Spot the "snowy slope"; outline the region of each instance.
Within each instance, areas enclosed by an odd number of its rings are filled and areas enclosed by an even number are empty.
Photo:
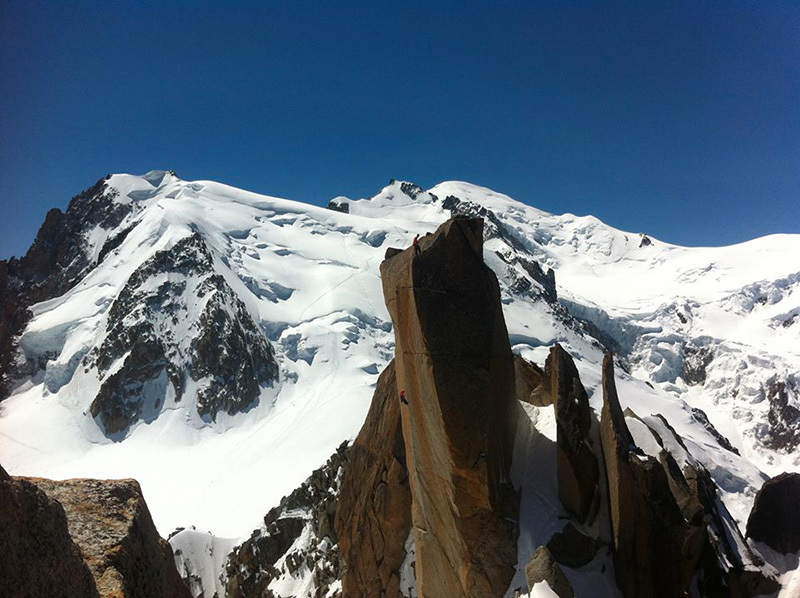
[[[336,199],[349,213],[251,193],[210,181],[189,182],[160,171],[143,176],[113,175],[106,183],[118,191],[117,201],[134,207],[116,232],[95,228],[86,239],[96,259],[107,240],[125,229],[123,239],[80,283],[60,297],[38,304],[19,344],[26,357],[47,362],[44,371],[20,384],[0,406],[0,460],[11,474],[51,477],[134,477],[140,481],[158,529],[164,536],[178,526],[212,531],[218,537],[239,538],[258,527],[264,514],[326,459],[344,439],[355,437],[365,416],[378,374],[393,356],[393,334],[382,296],[378,267],[388,246],[407,247],[414,235],[431,232],[454,211],[488,210],[485,258],[500,279],[507,324],[514,349],[541,366],[552,343],[561,342],[576,359],[593,407],[599,412],[601,345],[589,332],[615,347],[631,371],[617,373],[621,402],[643,417],[660,412],[688,442],[696,459],[712,472],[730,511],[742,526],[765,474],[800,469],[800,459],[771,442],[769,393],[776,382],[784,382],[790,407],[798,401],[800,361],[800,263],[800,235],[777,235],[726,248],[683,248],[612,228],[592,217],[548,214],[484,188],[460,182],[444,182],[427,191],[396,181],[368,200]],[[258,400],[239,414],[220,413],[214,421],[198,414],[197,389],[190,383],[179,401],[168,383],[146,392],[161,393],[149,412],[121,435],[109,438],[89,411],[105,374],[85,365],[86,356],[105,339],[109,312],[132,275],[150,258],[192,235],[200,235],[212,256],[214,272],[231,288],[274,351],[280,370],[277,382],[260,387]],[[554,270],[560,303],[545,301],[546,290],[530,270],[533,262]],[[742,456],[724,448],[693,407],[699,407]],[[703,368],[685,367],[702,348],[712,355]]]

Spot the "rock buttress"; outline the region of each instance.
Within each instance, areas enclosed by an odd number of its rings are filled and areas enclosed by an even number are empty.
[[[510,485],[509,475],[516,421],[514,364],[501,307],[499,287],[496,277],[482,262],[483,220],[475,218],[451,219],[421,241],[419,255],[412,248],[388,258],[381,265],[384,296],[394,324],[398,392],[404,392],[407,404],[401,402],[401,415],[412,498],[412,515],[416,544],[416,573],[419,596],[502,596],[509,587],[516,561],[518,497]]]
[[[693,595],[742,597],[775,592],[780,586],[760,570],[761,562],[749,551],[734,520],[717,495],[717,488],[708,471],[690,456],[684,442],[661,415],[641,418],[621,408],[614,381],[613,358],[609,353],[603,361],[603,382],[604,400],[601,423],[601,435],[607,479],[616,580],[625,598],[668,598]],[[647,455],[638,447],[625,418],[632,420],[662,448],[657,455]]]
[[[532,404],[540,407],[552,404],[552,401],[549,396],[541,396],[536,390],[542,386],[544,372],[535,364],[527,361],[519,355],[514,355],[516,396],[518,400]]]
[[[58,481],[36,478],[27,478],[50,498],[62,504],[71,537],[80,550],[95,580],[100,596],[118,598],[190,598],[189,592],[178,573],[170,546],[158,533],[153,523],[139,484],[134,480],[111,480],[79,479]]]
[[[577,369],[571,357],[560,345],[556,344],[551,349],[545,365],[543,386],[549,389],[555,409],[557,433],[557,461],[559,498],[566,510],[582,522],[593,519],[599,503],[599,493],[598,486],[599,472],[597,460],[587,441],[591,426],[592,416],[587,394],[580,380]]]
[[[614,379],[613,358],[609,353],[603,361],[602,380],[604,399],[601,420],[601,435],[608,486],[616,579],[624,597],[657,597],[678,596],[688,588],[691,576],[679,560],[680,547],[673,542],[676,533],[685,523],[680,511],[671,494],[668,480],[660,463],[638,451],[625,421],[625,416],[620,405]]]
[[[79,598],[97,598],[98,594],[93,577],[78,548],[70,536],[64,511],[59,502],[49,497],[33,483],[24,479],[10,477],[0,468],[0,595],[19,598],[33,598],[55,594]]]
[[[336,528],[341,555],[345,565],[342,580],[343,595],[354,598],[380,596],[395,598],[401,597],[399,570],[405,557],[405,542],[411,528],[411,496],[408,478],[396,378],[395,362],[393,360],[380,375],[367,418],[350,451],[347,466],[344,472],[336,517]]]

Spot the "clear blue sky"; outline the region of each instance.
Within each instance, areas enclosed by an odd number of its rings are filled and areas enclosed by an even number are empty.
[[[70,198],[109,172],[141,173],[154,168],[174,169],[184,179],[213,179],[255,191],[321,204],[338,195],[361,197],[373,195],[393,176],[426,186],[456,178],[484,185],[551,212],[592,213],[614,226],[690,246],[727,244],[774,232],[800,232],[800,2],[604,3],[509,3],[319,2],[210,3],[128,2],[39,2],[0,0],[0,258],[25,253],[49,207],[65,207]]]

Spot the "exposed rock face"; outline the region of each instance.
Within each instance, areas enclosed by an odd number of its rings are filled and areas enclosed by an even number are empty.
[[[66,212],[56,209],[50,210],[32,245],[24,257],[0,261],[0,401],[7,396],[16,377],[33,374],[44,365],[36,362],[26,362],[24,358],[17,358],[16,338],[23,330],[30,318],[28,308],[35,303],[59,296],[74,286],[93,266],[87,244],[86,235],[94,227],[113,229],[121,224],[125,217],[135,209],[134,204],[117,202],[118,192],[107,186],[106,177],[71,200]]]
[[[572,523],[568,522],[562,531],[555,534],[547,543],[547,547],[555,560],[559,563],[571,568],[579,568],[590,562],[598,551],[598,541],[580,532]]]
[[[544,378],[544,372],[535,364],[527,361],[518,355],[514,355],[516,397],[518,400],[530,403],[537,406],[545,406],[553,403],[549,393],[545,396],[536,392]]]
[[[512,280],[511,287],[514,292],[542,298],[552,304],[557,304],[557,294],[554,269],[550,269],[545,272],[539,263],[527,257],[527,252],[524,245],[493,211],[483,206],[473,202],[465,201],[451,195],[442,200],[442,207],[450,212],[453,217],[463,217],[480,218],[484,220],[484,228],[483,235],[485,240],[496,238],[503,239],[511,248],[509,253],[496,252],[497,256],[509,265]]]
[[[627,417],[645,434],[661,448],[657,456],[647,455],[637,446],[620,405],[615,385],[612,356],[608,353],[603,363],[604,402],[601,423],[601,434],[608,485],[616,579],[625,597],[668,597],[691,595],[690,588],[694,587],[704,596],[748,596],[756,587],[761,591],[775,591],[778,586],[758,571],[758,562],[748,551],[735,522],[717,496],[716,486],[707,471],[691,458],[681,440],[662,416],[652,416],[643,420],[631,414]]]
[[[713,361],[714,353],[710,347],[703,346],[699,347],[690,344],[684,345],[684,356],[683,377],[687,384],[692,385],[703,384],[706,379],[708,366]]]
[[[380,376],[367,419],[350,450],[343,478],[336,519],[336,527],[341,555],[345,566],[342,577],[342,589],[345,596],[369,598],[375,596],[396,597],[401,596],[399,570],[406,556],[405,542],[411,528],[411,499],[400,411],[401,405],[398,395],[395,365],[393,360]]]
[[[109,310],[105,339],[84,358],[84,368],[96,367],[101,378],[109,372],[91,406],[91,412],[109,436],[119,435],[140,418],[149,421],[157,417],[168,395],[180,401],[189,376],[197,385],[197,410],[200,415],[214,421],[219,412],[234,413],[247,409],[256,399],[262,386],[274,382],[279,374],[273,349],[240,300],[221,275],[215,273],[212,256],[198,233],[176,242],[171,248],[158,252],[135,271]],[[121,366],[114,367],[119,360],[124,360]]]
[[[148,598],[154,596],[169,598],[189,598],[189,593],[178,574],[169,544],[158,535],[138,483],[134,480],[107,480],[81,479],[62,481],[28,478],[29,482],[41,488],[47,496],[63,505],[70,535],[82,554],[94,578],[100,595],[118,598]]]
[[[729,439],[720,433],[709,420],[707,414],[701,409],[693,407],[692,406],[691,411],[693,418],[701,424],[717,441],[720,445],[720,446],[733,453],[739,455],[739,450],[730,443]]]
[[[334,521],[342,476],[342,469],[347,461],[350,450],[345,443],[339,447],[324,466],[314,472],[300,487],[284,498],[264,518],[264,527],[254,531],[249,539],[233,550],[229,557],[225,570],[226,596],[230,598],[249,598],[255,596],[270,598],[282,598],[282,594],[269,588],[270,584],[281,579],[300,575],[302,570],[309,570],[313,581],[313,598],[330,597],[330,585],[341,577]]]
[[[797,407],[797,397],[800,397],[800,387],[795,376],[791,376],[786,380],[775,380],[767,388],[766,394],[770,405],[768,419],[771,428],[768,445],[775,449],[787,452],[794,450],[800,445],[800,411]],[[789,398],[795,396],[795,401]]]
[[[349,204],[344,201],[339,201],[331,200],[327,206],[328,209],[344,213],[349,213]]]
[[[78,548],[70,536],[64,510],[59,502],[49,497],[31,481],[19,478],[10,478],[6,472],[0,468],[0,596],[24,598],[57,595],[85,598],[97,598],[98,594],[94,579]]]
[[[688,581],[675,566],[674,556],[680,553],[680,548],[661,535],[664,529],[683,526],[680,511],[672,501],[667,500],[669,484],[659,463],[638,451],[628,428],[617,396],[613,368],[613,359],[609,353],[603,361],[603,381],[604,401],[601,419],[601,435],[609,493],[616,580],[625,597],[679,595],[683,589],[688,587]],[[657,500],[652,506],[646,503],[651,496]]]
[[[483,220],[462,218],[448,221],[420,241],[421,255],[409,249],[382,262],[381,270],[385,299],[394,323],[398,390],[404,391],[408,404],[400,407],[412,498],[412,515],[416,544],[416,577],[420,596],[502,596],[508,588],[516,559],[518,497],[509,484],[509,474],[515,428],[514,365],[502,312],[498,281],[482,261]]]
[[[561,598],[574,598],[574,590],[560,567],[547,547],[541,546],[536,551],[530,562],[526,565],[525,572],[529,590],[533,588],[535,584],[543,581],[547,582],[548,586]]]
[[[747,536],[756,541],[763,542],[776,551],[783,553],[794,553],[800,550],[800,518],[797,513],[800,505],[800,474],[794,473],[784,473],[766,481],[757,494],[753,508],[747,522]]]
[[[554,404],[557,430],[558,481],[559,497],[565,509],[582,522],[594,518],[599,502],[598,478],[599,474],[597,460],[587,441],[592,421],[592,415],[587,394],[580,380],[578,372],[571,357],[560,345],[556,344],[551,350],[546,362],[544,374],[543,393],[549,392]]]
[[[401,182],[400,187],[402,192],[413,199],[415,199],[421,194],[425,192],[423,188],[416,184],[411,182]],[[391,182],[395,182],[393,178]]]

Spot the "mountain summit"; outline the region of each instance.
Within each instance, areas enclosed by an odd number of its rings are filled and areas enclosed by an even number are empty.
[[[615,352],[620,410],[633,412],[652,429],[659,415],[682,441],[695,469],[707,471],[732,519],[743,530],[757,492],[766,479],[784,471],[800,472],[800,283],[798,235],[775,235],[724,248],[689,248],[668,244],[646,234],[620,231],[591,216],[552,215],[485,188],[462,182],[444,182],[426,190],[412,183],[394,180],[372,198],[354,200],[339,196],[324,208],[253,193],[210,181],[183,181],[170,171],[152,171],[143,176],[109,175],[73,199],[65,212],[51,210],[26,256],[0,262],[0,451],[3,467],[16,476],[137,478],[161,535],[192,525],[225,538],[242,538],[346,440],[354,439],[366,417],[379,375],[395,355],[395,330],[383,297],[380,265],[389,247],[405,248],[452,217],[481,218],[482,258],[497,280],[505,327],[514,355],[542,365],[557,342],[581,379],[587,414],[603,412],[602,365],[606,351]],[[556,421],[544,414],[538,424],[546,435]],[[635,438],[640,421],[626,416],[626,424]],[[587,515],[593,497],[582,496],[581,513]],[[531,497],[522,492],[521,510]]]

